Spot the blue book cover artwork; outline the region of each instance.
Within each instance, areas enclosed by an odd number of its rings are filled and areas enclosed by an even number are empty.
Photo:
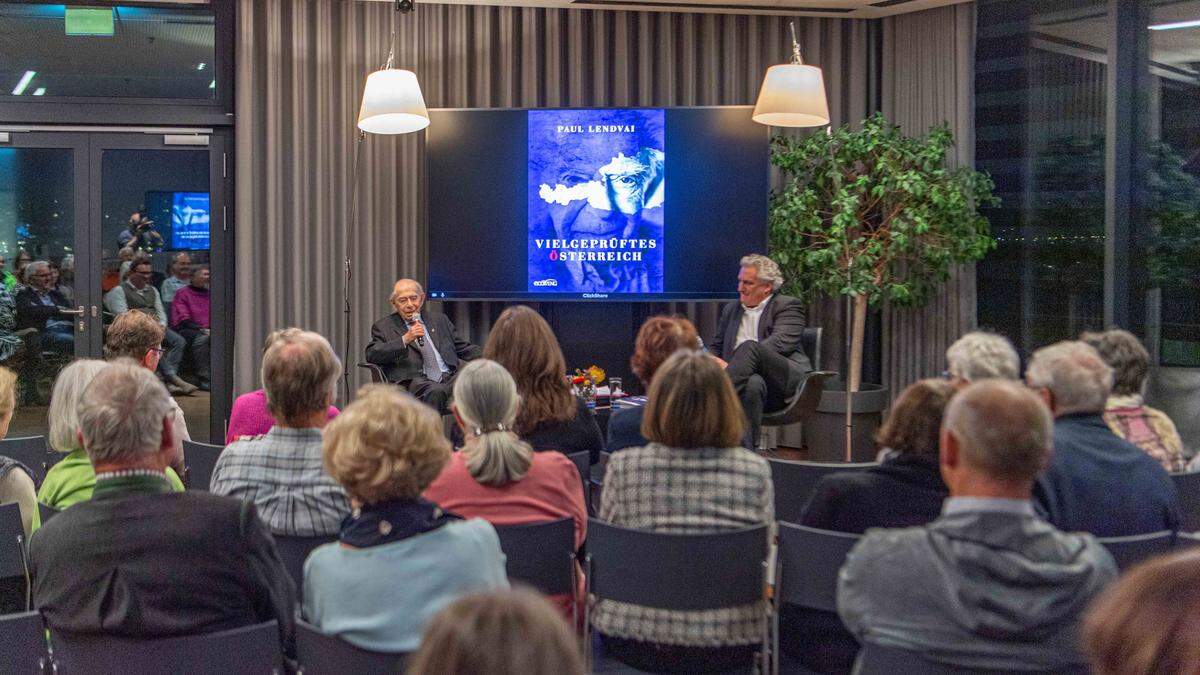
[[[659,293],[663,291],[665,160],[664,110],[626,110],[552,110],[528,111],[528,291],[536,293],[570,293],[603,298],[611,294]]]

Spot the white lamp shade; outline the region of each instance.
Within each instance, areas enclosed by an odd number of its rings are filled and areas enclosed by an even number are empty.
[[[375,134],[400,134],[418,131],[428,126],[430,121],[417,76],[411,71],[400,69],[385,69],[371,73],[366,80],[357,126],[363,131]]]
[[[782,64],[770,67],[766,72],[752,117],[755,122],[776,127],[813,127],[828,124],[830,120],[822,72],[820,68],[810,65]]]

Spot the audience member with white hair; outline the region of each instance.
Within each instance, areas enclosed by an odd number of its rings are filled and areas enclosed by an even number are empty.
[[[201,491],[175,492],[165,473],[174,453],[172,417],[168,393],[152,372],[129,360],[108,364],[88,383],[79,403],[79,438],[93,465],[96,479],[92,500],[76,504],[42,526],[29,543],[29,561],[34,605],[52,632],[149,639],[218,631],[277,620],[285,651],[291,651],[295,599],[293,586],[253,505]]]
[[[1078,623],[1090,600],[1118,575],[1112,556],[1088,533],[1063,533],[1037,516],[1031,501],[1031,487],[1051,454],[1052,420],[1035,395],[1013,381],[987,380],[968,386],[950,401],[940,437],[940,467],[950,492],[940,518],[923,527],[869,530],[851,551],[839,575],[837,601],[840,617],[860,642],[908,650],[942,665],[992,672],[1021,671],[1059,672],[1082,669],[1085,663],[1077,644]]]
[[[14,298],[17,331],[31,327],[37,330],[44,349],[66,353],[73,352],[75,342],[72,316],[61,312],[69,306],[67,299],[52,286],[52,274],[48,262],[39,260],[29,263],[17,272],[26,285],[15,292]]]
[[[327,340],[317,333],[290,328],[280,332],[264,353],[261,374],[269,410],[276,423],[265,435],[243,438],[228,445],[217,460],[211,480],[211,490],[217,494],[235,496],[254,504],[273,534],[291,536],[331,536],[337,533],[350,508],[345,492],[322,468],[322,431],[329,419],[327,411],[333,400],[342,365]]]
[[[1004,336],[984,331],[973,331],[962,336],[946,350],[947,372],[953,384],[960,388],[979,380],[993,378],[1016,380],[1020,379],[1020,362],[1018,354],[1010,342]]]
[[[1054,451],[1049,465],[1036,484],[1035,497],[1040,512],[1049,522],[1066,531],[1084,531],[1103,537],[1122,536],[1177,529],[1181,520],[1179,500],[1173,482],[1160,464],[1136,446],[1114,434],[1102,417],[1113,384],[1113,372],[1094,348],[1080,341],[1064,341],[1040,349],[1033,354],[1026,372],[1027,385],[1037,391],[1054,416]]]

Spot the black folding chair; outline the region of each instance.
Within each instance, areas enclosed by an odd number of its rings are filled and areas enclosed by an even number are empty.
[[[90,675],[129,675],[135,673],[164,673],[185,672],[198,675],[266,675],[283,672],[278,628],[275,620],[265,623],[206,634],[146,640],[106,635],[75,635],[60,633],[51,628],[52,668],[59,675],[86,673]]]
[[[11,594],[12,609],[20,608],[29,609],[31,605],[28,569],[26,554],[26,538],[19,505],[14,503],[0,506],[0,579],[12,579],[11,587],[6,583],[6,595]],[[19,592],[20,600],[15,596]],[[19,586],[19,591],[15,590]]]
[[[853,463],[796,461],[768,458],[772,475],[776,519],[784,522],[799,523],[804,509],[821,479],[828,474],[844,471],[860,470],[876,466],[876,463]]]
[[[30,469],[36,487],[40,487],[50,467],[60,459],[62,455],[49,452],[45,436],[32,436],[30,437],[8,438],[0,440],[0,454],[20,462]]]
[[[185,440],[183,446],[187,468],[183,479],[189,490],[209,491],[211,480],[217,460],[224,449],[224,446],[215,445]]]
[[[1174,474],[1171,475],[1177,491],[1182,511],[1182,530],[1189,532],[1200,532],[1200,471]]]
[[[591,518],[588,529],[588,551],[585,558],[587,593],[599,600],[609,600],[668,610],[693,611],[737,607],[764,601],[764,590],[769,526],[761,525],[737,530],[698,534],[671,534],[628,529]],[[764,603],[764,629],[762,637],[763,671],[769,666],[770,632],[769,607]],[[585,605],[585,644],[591,664],[590,602]]]
[[[44,672],[48,659],[45,636],[42,619],[38,611],[0,616],[0,655],[3,655],[3,663],[0,667],[0,672],[11,673],[40,673]]]
[[[591,473],[590,454],[586,451],[566,455],[575,465],[580,475],[585,504],[589,506],[589,515],[593,515],[590,508],[591,500]]]
[[[297,601],[298,607],[303,599],[303,570],[305,561],[310,553],[320,545],[336,541],[336,537],[328,536],[301,537],[293,536],[275,535],[274,538],[277,551],[284,566],[294,582],[297,593]]]
[[[45,525],[48,521],[61,512],[61,510],[39,502],[38,507],[41,525]]]
[[[399,673],[404,671],[409,653],[388,653],[365,650],[334,636],[324,634],[317,628],[299,619],[296,624],[296,643],[298,667],[297,675],[341,675],[345,673]]]
[[[896,647],[884,646],[867,642],[863,646],[854,670],[854,675],[905,675],[911,673],[925,675],[996,675],[1002,671],[952,666],[936,662],[914,651]],[[1052,672],[1058,675],[1087,675],[1088,669],[1081,665],[1076,667],[1056,668],[1052,671],[1025,670],[1019,671],[1029,673]]]
[[[574,548],[574,521],[570,517],[536,524],[500,526],[495,527],[506,561],[507,576],[512,581],[524,583],[547,595],[569,595],[574,599],[577,593],[576,560]],[[577,611],[576,602],[572,601],[573,612]]]
[[[1171,531],[1161,531],[1152,533],[1119,537],[1099,538],[1100,542],[1112,555],[1120,572],[1124,572],[1129,568],[1149,558],[1169,552],[1175,546],[1176,534]]]
[[[357,364],[357,367],[365,369],[369,372],[372,383],[387,383],[387,380],[383,370],[380,366],[372,363],[361,362]]]
[[[598,515],[600,506],[604,479],[607,471],[607,465],[613,453],[602,451],[599,456],[596,464],[591,467],[590,473],[591,479],[589,507],[589,514],[594,515]]]

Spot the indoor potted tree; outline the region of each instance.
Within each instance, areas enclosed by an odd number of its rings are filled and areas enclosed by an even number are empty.
[[[984,174],[969,168],[950,168],[946,160],[954,141],[947,125],[934,127],[925,137],[908,137],[877,113],[855,130],[847,126],[798,138],[778,135],[772,142],[771,161],[781,171],[781,184],[772,195],[769,214],[770,248],[786,279],[785,292],[810,299],[820,295],[848,297],[851,337],[848,364],[843,364],[845,439],[810,436],[810,445],[822,442],[844,447],[846,460],[853,456],[852,411],[863,408],[853,400],[861,389],[864,332],[868,306],[887,300],[893,305],[920,307],[947,276],[951,265],[980,259],[996,244],[978,208],[998,203],[992,192],[993,182]],[[874,396],[886,405],[887,394],[876,384]]]

